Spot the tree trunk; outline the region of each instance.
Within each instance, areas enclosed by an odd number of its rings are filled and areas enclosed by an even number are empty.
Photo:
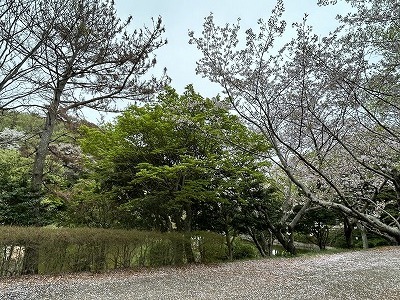
[[[292,255],[296,255],[297,251],[295,245],[294,246],[293,233],[293,227],[289,226],[284,226],[281,224],[275,226],[270,220],[267,212],[263,210],[264,218],[265,216],[265,221],[270,231],[276,238],[282,246],[284,249],[286,251]],[[294,225],[297,221],[295,220],[291,220]],[[296,216],[297,220],[299,219],[299,212]]]
[[[257,235],[256,230],[254,230],[249,226],[248,225],[247,230],[253,241],[260,254],[262,257],[266,257],[267,256],[264,245],[262,244],[264,243],[262,233],[260,235],[261,242],[259,239]]]
[[[283,229],[279,229],[281,230],[272,230],[275,236],[284,249],[286,251],[292,255],[296,255],[297,254],[297,250],[294,244],[293,235],[291,231],[288,232],[288,234],[282,233]]]
[[[268,230],[269,234],[267,241],[267,245],[268,253],[269,256],[272,256],[273,252],[273,248],[274,236],[271,230],[270,229]],[[265,240],[265,236],[263,232],[262,235]]]
[[[227,249],[227,254],[228,260],[233,261],[233,240],[229,232],[229,230],[227,230],[225,234]]]
[[[57,87],[54,92],[54,97],[52,101],[49,106],[47,111],[45,124],[43,130],[40,135],[40,140],[36,150],[36,153],[33,168],[32,178],[32,182],[31,182],[33,190],[37,191],[41,189],[43,178],[45,163],[46,158],[48,153],[48,148],[51,141],[55,126],[62,93],[64,89],[66,84],[66,80],[58,81]]]
[[[359,222],[357,222],[357,226],[361,233],[362,242],[363,246],[363,249],[368,249],[368,243],[367,232],[365,226],[364,226]]]
[[[39,143],[37,147],[36,152],[33,168],[32,183],[32,188],[36,191],[40,190],[43,180],[45,162],[48,152],[48,147],[51,141],[52,135],[55,127],[56,121],[56,111],[49,111],[46,118],[45,126],[41,134],[40,133],[40,138]]]
[[[184,220],[184,231],[189,232],[193,231],[192,230],[192,206],[191,202],[190,202],[185,205],[185,216],[183,222]]]
[[[225,219],[224,230],[225,228],[225,235],[227,250],[227,256],[230,261],[233,261],[234,255],[234,251],[233,247],[235,238],[235,235],[232,235],[231,232],[230,227],[229,225],[231,220],[230,220],[228,216],[226,216]]]
[[[348,248],[352,248],[354,247],[353,234],[354,223],[346,216],[344,216],[344,235],[347,249]]]
[[[328,242],[329,234],[329,227],[327,226],[321,226],[320,232],[318,236],[318,245],[320,250],[326,250],[326,246]]]
[[[392,182],[394,186],[396,195],[397,205],[397,206],[400,211],[400,173],[398,169],[396,168],[392,170],[391,174],[393,178],[393,180]]]

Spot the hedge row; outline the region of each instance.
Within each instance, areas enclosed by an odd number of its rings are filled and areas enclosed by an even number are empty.
[[[148,232],[133,230],[120,230],[85,228],[45,228],[0,226],[0,276],[15,276],[27,274],[55,274],[86,271],[91,272],[100,272],[109,270],[167,265],[180,265],[193,262],[200,263],[215,262],[225,259],[226,251],[223,237],[217,234],[208,232],[178,233],[168,233]]]

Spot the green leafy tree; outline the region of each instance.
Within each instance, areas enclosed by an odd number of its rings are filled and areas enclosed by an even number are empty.
[[[268,147],[259,135],[249,130],[239,122],[237,117],[229,113],[224,103],[219,99],[205,99],[198,95],[190,85],[181,97],[170,87],[159,97],[159,103],[142,107],[132,106],[113,124],[109,124],[99,129],[87,127],[83,129],[84,137],[81,142],[83,150],[88,153],[92,172],[88,175],[97,182],[97,193],[109,192],[111,196],[109,201],[119,210],[118,224],[113,225],[154,229],[165,231],[175,229],[182,231],[188,231],[196,229],[217,229],[213,218],[203,219],[204,213],[218,207],[218,218],[223,218],[223,211],[234,211],[226,208],[239,207],[233,202],[242,203],[242,193],[246,188],[247,177],[263,177],[261,172],[265,165],[258,162],[254,154],[267,153]],[[251,149],[251,152],[244,152],[237,148],[238,145]],[[220,226],[219,230],[228,234],[229,230]],[[232,227],[233,217],[229,215],[230,220],[227,224]]]
[[[43,183],[46,188],[43,192],[48,193],[59,193],[59,191],[68,187],[77,181],[82,171],[83,162],[80,147],[76,142],[77,134],[76,128],[79,126],[80,122],[76,119],[74,122],[64,123],[60,123],[55,126],[53,136],[54,139],[49,147],[49,154],[46,159],[46,167],[44,171],[46,175]],[[28,158],[33,158],[35,150],[38,143],[42,125],[42,119],[39,115],[14,111],[7,111],[2,114],[0,121],[0,148],[18,150],[21,156]]]
[[[24,226],[33,225],[37,226],[46,224],[52,221],[45,204],[41,203],[43,195],[32,190],[30,186],[30,171],[32,160],[21,156],[17,150],[0,149],[0,224],[5,225],[13,225]]]
[[[338,223],[339,214],[331,209],[327,209],[319,207],[315,207],[309,209],[297,226],[296,231],[302,233],[306,235],[308,241],[312,243],[317,245],[322,250],[326,249],[326,246],[328,242],[330,229],[335,225],[339,224]]]

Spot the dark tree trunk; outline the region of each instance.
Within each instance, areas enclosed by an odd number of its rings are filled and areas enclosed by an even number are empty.
[[[267,255],[266,250],[265,252],[265,247],[263,246],[263,242],[261,234],[260,236],[261,242],[259,239],[256,233],[256,230],[255,230],[248,226],[247,229],[247,230],[253,241],[260,254],[262,257],[266,257]]]
[[[293,233],[293,227],[289,226],[284,226],[281,224],[276,225],[276,226],[271,222],[267,212],[263,211],[263,213],[265,217],[265,221],[269,229],[273,236],[275,236],[278,241],[282,246],[286,252],[290,253],[291,255],[295,255],[297,254],[297,250],[294,244]],[[299,212],[296,216],[298,220],[300,216]],[[293,224],[295,224],[296,220],[293,220]]]
[[[273,233],[277,239],[284,249],[286,251],[292,255],[296,255],[297,254],[297,250],[294,244],[293,235],[290,229],[288,233],[284,233],[283,231],[284,229],[282,228],[278,230],[272,230]]]
[[[348,248],[352,248],[354,247],[353,234],[354,223],[346,216],[344,216],[344,234],[346,246]]]
[[[396,196],[397,202],[397,206],[400,212],[400,172],[396,169],[391,172],[393,173],[392,175],[394,178],[393,182],[395,189]]]
[[[184,221],[184,230],[187,232],[191,232],[192,230],[192,204],[190,202],[185,205],[185,213],[186,213]]]
[[[262,233],[262,238],[264,239],[267,246],[267,249],[266,247],[269,256],[272,256],[273,252],[273,248],[274,236],[271,230],[268,230],[269,235],[267,239],[265,237],[264,233]]]
[[[233,243],[232,238],[228,230],[225,235],[227,248],[227,256],[230,261],[233,261]]]
[[[329,228],[327,227],[323,227],[322,226],[320,235],[318,239],[319,241],[319,245],[320,250],[325,250],[328,242],[329,234]]]

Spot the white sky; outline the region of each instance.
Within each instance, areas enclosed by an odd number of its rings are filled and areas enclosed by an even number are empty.
[[[172,79],[171,86],[176,89],[178,93],[182,93],[185,86],[192,83],[196,91],[206,97],[212,97],[221,91],[219,87],[195,74],[196,61],[201,57],[200,51],[193,45],[188,45],[188,30],[193,30],[198,36],[201,34],[204,18],[213,12],[215,22],[221,25],[228,23],[235,23],[240,16],[242,32],[251,27],[258,28],[256,23],[259,18],[268,19],[271,11],[275,5],[275,0],[153,0],[115,0],[117,11],[122,20],[133,15],[133,27],[138,28],[151,24],[151,18],[161,16],[166,29],[164,37],[168,39],[168,43],[156,52],[159,71],[166,67],[169,75]],[[308,20],[318,34],[324,35],[335,28],[337,23],[334,17],[338,14],[347,14],[348,6],[342,3],[334,6],[319,7],[316,0],[284,0],[286,12],[284,18],[288,24],[287,29],[291,28],[291,24],[302,20],[305,13],[309,15]]]

